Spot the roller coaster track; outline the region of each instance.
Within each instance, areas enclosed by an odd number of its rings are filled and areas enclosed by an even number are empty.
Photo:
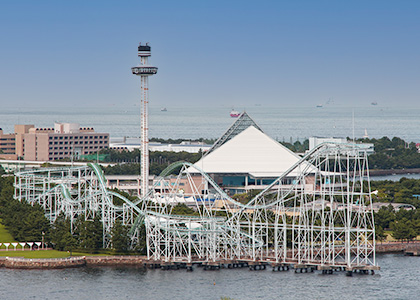
[[[171,260],[186,257],[190,260],[192,247],[203,259],[216,260],[228,256],[232,259],[246,256],[255,260],[270,256],[276,262],[283,261],[287,258],[297,262],[316,261],[320,264],[346,260],[347,266],[356,262],[375,265],[373,216],[367,212],[365,202],[369,203],[369,191],[358,191],[349,184],[351,177],[357,178],[356,172],[364,175],[367,164],[355,164],[352,170],[342,173],[340,168],[332,169],[340,184],[332,183],[333,188],[320,186],[329,176],[329,169],[321,172],[318,168],[322,165],[324,157],[335,157],[335,164],[343,158],[348,160],[353,157],[366,161],[366,157],[359,158],[357,145],[324,143],[308,152],[282,174],[265,187],[247,203],[242,203],[232,198],[217,184],[213,178],[196,165],[186,162],[177,162],[168,166],[159,176],[147,195],[135,201],[131,201],[118,193],[107,189],[105,177],[101,168],[94,163],[84,167],[34,170],[15,173],[15,198],[33,203],[38,202],[51,210],[56,209],[47,201],[61,201],[58,209],[70,209],[73,218],[85,211],[77,208],[102,210],[102,219],[104,226],[104,239],[109,236],[110,230],[116,219],[128,216],[131,236],[134,241],[141,225],[145,225],[149,258]],[[181,215],[172,214],[172,208],[179,197],[193,202],[199,216]],[[339,201],[349,212],[347,216],[331,207],[327,210],[327,204],[333,205],[333,201]],[[177,178],[168,179],[168,175],[180,167],[181,171]],[[286,208],[291,206],[295,215],[286,219]],[[314,200],[320,200],[322,204],[319,210],[314,209]],[[289,176],[297,179],[291,184],[283,184]],[[188,193],[179,192],[186,184],[189,188]],[[341,218],[344,224],[334,224],[336,218]],[[115,205],[115,197],[122,201],[122,205]],[[269,243],[274,243],[274,250],[269,248]],[[287,243],[291,244],[291,251],[287,250]],[[335,247],[342,249],[336,253]],[[224,216],[218,215],[219,210]],[[351,254],[354,258],[346,257]]]

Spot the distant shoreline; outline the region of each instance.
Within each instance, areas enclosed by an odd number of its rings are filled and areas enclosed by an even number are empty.
[[[392,175],[397,174],[420,174],[420,168],[415,168],[411,169],[373,169],[369,170],[369,175],[373,177],[376,176]]]

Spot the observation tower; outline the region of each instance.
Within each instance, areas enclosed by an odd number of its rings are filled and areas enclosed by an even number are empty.
[[[148,186],[149,172],[149,154],[148,123],[148,108],[149,98],[148,77],[157,73],[157,67],[149,65],[148,59],[151,55],[151,48],[146,42],[146,45],[141,45],[141,42],[138,47],[138,57],[140,57],[140,65],[131,68],[133,74],[141,77],[141,157],[141,175],[142,179],[141,186],[141,195],[145,197],[148,193],[149,185]]]

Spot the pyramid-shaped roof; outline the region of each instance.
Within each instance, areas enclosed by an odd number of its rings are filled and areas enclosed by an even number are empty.
[[[246,112],[243,112],[238,118],[229,128],[214,144],[206,153],[205,156],[209,155],[212,152],[231,139],[246,129],[251,126],[253,126],[260,131],[263,132],[263,131],[255,122]]]
[[[292,166],[299,161],[300,157],[255,127],[250,126],[244,130],[203,158],[194,164],[198,167],[211,175],[213,173],[248,174],[258,178],[276,178],[280,176]],[[195,173],[195,169],[191,167],[188,172]],[[289,175],[296,176],[297,169]]]

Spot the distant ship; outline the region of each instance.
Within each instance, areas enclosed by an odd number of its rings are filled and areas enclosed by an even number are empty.
[[[375,106],[379,104],[377,102],[373,102],[372,101],[371,105]]]
[[[316,105],[317,108],[322,108],[324,106],[321,104]]]
[[[166,109],[168,108],[164,107],[160,109],[162,110],[160,111],[166,112],[168,110]]]
[[[230,113],[230,116],[234,118],[239,117],[241,113],[233,109],[232,110]]]

